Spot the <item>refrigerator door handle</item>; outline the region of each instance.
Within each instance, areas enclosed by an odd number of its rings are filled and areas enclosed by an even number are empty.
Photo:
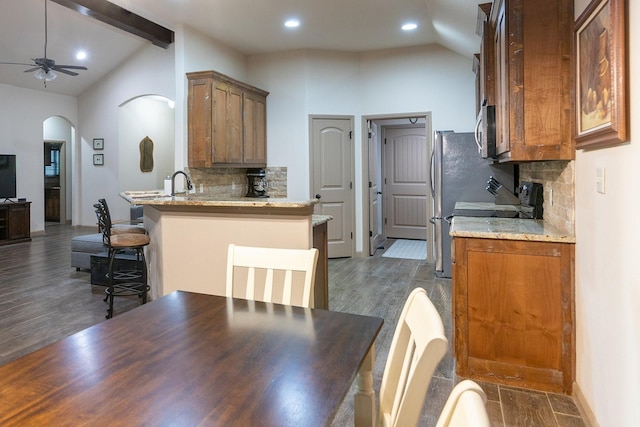
[[[432,150],[431,155],[430,165],[429,172],[429,179],[430,187],[432,198],[435,198],[434,176],[435,155],[435,150]]]

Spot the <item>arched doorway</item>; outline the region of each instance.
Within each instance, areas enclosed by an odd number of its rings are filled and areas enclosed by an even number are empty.
[[[72,171],[72,149],[75,138],[75,128],[66,118],[58,116],[51,116],[43,122],[44,162],[44,175],[43,184],[44,188],[45,224],[60,223],[70,223],[72,219],[72,197],[71,193]]]
[[[118,191],[162,189],[164,178],[172,173],[175,167],[175,122],[173,101],[165,97],[157,95],[143,95],[128,100],[120,105],[118,116],[119,135],[118,172]],[[125,218],[129,216],[127,211],[128,207],[124,204],[118,204],[111,208],[116,210],[116,217]],[[141,144],[144,139],[146,150],[145,157],[146,161],[143,168],[142,161]]]

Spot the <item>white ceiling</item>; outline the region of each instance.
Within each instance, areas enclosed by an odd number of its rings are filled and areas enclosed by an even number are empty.
[[[188,25],[247,55],[308,48],[358,52],[438,43],[469,58],[479,50],[479,39],[475,32],[477,12],[477,4],[488,1],[476,0],[109,0],[128,10],[173,30],[180,24]],[[23,73],[30,67],[15,65],[0,65],[0,83],[56,93],[77,96],[108,73],[134,52],[149,42],[52,2],[48,2],[48,37],[47,56],[60,64],[86,65],[88,70],[75,77],[59,74],[57,79],[47,84],[47,88],[30,73]],[[31,58],[42,57],[44,52],[44,0],[0,0],[0,62],[31,62]],[[302,23],[299,28],[292,30],[283,28],[284,19],[296,16]],[[89,56],[83,64],[72,57],[77,48],[87,49]],[[400,26],[407,21],[418,23],[418,29],[410,33],[401,32]]]

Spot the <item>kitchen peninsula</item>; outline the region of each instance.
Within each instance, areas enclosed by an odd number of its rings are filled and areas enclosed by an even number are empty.
[[[217,295],[225,295],[227,246],[231,243],[239,245],[306,249],[314,247],[314,233],[324,233],[324,239],[316,239],[320,244],[314,298],[316,308],[327,308],[327,302],[326,263],[326,223],[331,217],[313,215],[313,208],[317,200],[299,201],[275,198],[254,199],[244,197],[219,199],[202,195],[191,195],[187,197],[167,196],[159,192],[125,192],[120,195],[130,203],[143,206],[144,214],[144,224],[151,238],[151,242],[146,253],[152,299],[180,290]]]

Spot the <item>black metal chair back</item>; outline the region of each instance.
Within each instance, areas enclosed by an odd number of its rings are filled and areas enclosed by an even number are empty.
[[[102,233],[103,237],[103,243],[110,248],[111,246],[111,219],[107,211],[102,203],[95,203],[94,206],[98,222],[98,227],[99,233]]]

